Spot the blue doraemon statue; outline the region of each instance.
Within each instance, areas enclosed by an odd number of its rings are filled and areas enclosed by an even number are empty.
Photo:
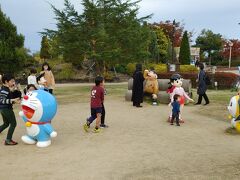
[[[57,136],[57,132],[55,132],[51,124],[51,122],[55,115],[57,111],[57,103],[55,97],[49,93],[43,90],[38,90],[27,93],[24,97],[21,103],[22,112],[21,110],[19,113],[20,117],[21,116],[25,123],[27,132],[27,135],[22,136],[22,141],[27,144],[35,144],[39,147],[46,147],[50,145],[51,143],[51,137],[55,137]]]

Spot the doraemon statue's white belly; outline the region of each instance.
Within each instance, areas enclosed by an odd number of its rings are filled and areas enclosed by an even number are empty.
[[[38,125],[32,124],[31,127],[26,127],[27,133],[28,135],[34,137],[38,135],[40,131],[40,129]]]

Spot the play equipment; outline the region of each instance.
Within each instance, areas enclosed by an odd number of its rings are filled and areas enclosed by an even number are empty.
[[[236,128],[237,131],[240,132],[240,95],[235,95],[237,96],[232,97],[229,104],[228,109],[228,110],[230,114],[230,116],[232,128]]]
[[[157,96],[158,102],[164,104],[168,104],[170,101],[169,95],[166,91],[168,90],[169,84],[169,79],[157,79],[158,83],[158,91]],[[191,80],[187,79],[184,79],[182,82],[182,87],[189,96],[192,97],[192,87]],[[128,82],[128,89],[126,93],[125,94],[125,100],[127,101],[131,101],[132,95],[133,80],[131,77]],[[188,101],[186,98],[185,103],[188,103]],[[146,82],[144,80],[144,86]]]
[[[46,147],[50,145],[51,143],[51,138],[57,136],[57,132],[55,132],[52,126],[51,122],[55,115],[57,111],[57,103],[55,97],[49,93],[43,90],[38,90],[27,93],[23,98],[21,105],[22,111],[19,112],[20,117],[21,116],[25,123],[27,134],[27,135],[22,136],[22,141],[27,144],[35,144],[39,147]]]

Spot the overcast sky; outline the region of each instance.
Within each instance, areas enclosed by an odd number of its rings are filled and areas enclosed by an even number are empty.
[[[240,39],[240,22],[240,0],[143,0],[139,3],[140,7],[139,17],[153,13],[153,16],[150,22],[157,22],[176,19],[178,21],[184,22],[186,30],[190,31],[194,30],[195,34],[195,38],[200,33],[203,28],[210,29],[214,32],[222,34],[226,38],[231,38]],[[49,3],[53,4],[58,8],[63,8],[63,4],[64,0],[0,0],[1,9],[11,20],[17,27],[19,33],[22,33],[25,37],[25,46],[34,52],[39,50],[41,38],[38,32],[42,31],[45,27],[50,29],[55,27],[54,15]],[[70,0],[75,6],[77,10],[82,11],[81,0]]]

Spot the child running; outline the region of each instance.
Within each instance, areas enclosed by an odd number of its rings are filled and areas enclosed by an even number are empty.
[[[87,120],[86,124],[84,125],[84,129],[87,133],[90,126],[90,125],[96,118],[96,125],[93,131],[93,132],[97,133],[100,132],[100,124],[102,112],[103,108],[102,105],[104,101],[104,91],[103,84],[104,86],[104,81],[103,77],[99,76],[95,78],[95,87],[94,85],[91,91],[91,115]]]
[[[180,105],[181,96],[177,94],[175,94],[173,98],[173,101],[171,105],[172,105],[172,116],[170,124],[173,125],[174,119],[176,119],[176,125],[179,126],[180,126],[179,121]]]

